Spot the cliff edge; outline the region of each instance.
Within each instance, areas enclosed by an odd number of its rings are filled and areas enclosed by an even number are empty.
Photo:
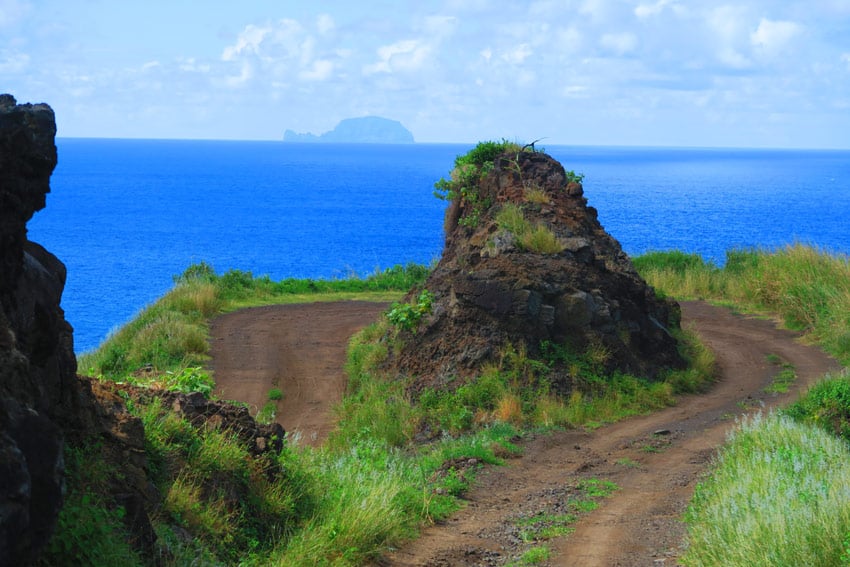
[[[80,404],[71,326],[65,320],[60,304],[66,274],[65,265],[41,246],[27,239],[26,223],[34,213],[44,207],[51,174],[57,162],[54,113],[48,105],[17,104],[12,95],[0,95],[0,487],[0,565],[20,565],[29,563],[50,538],[62,502],[63,480],[63,434],[56,422],[77,420]]]

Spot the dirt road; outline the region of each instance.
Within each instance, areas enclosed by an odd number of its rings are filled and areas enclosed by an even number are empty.
[[[270,389],[279,389],[284,397],[277,403],[276,420],[291,434],[299,433],[303,444],[315,445],[325,440],[333,425],[331,409],[341,399],[346,384],[343,370],[348,340],[355,332],[373,322],[387,309],[387,304],[361,301],[269,306],[245,309],[226,314],[214,320],[211,329],[211,367],[216,383],[215,394],[222,399],[236,400],[248,403],[253,415],[268,402]]]
[[[739,415],[788,401],[798,390],[839,365],[817,349],[799,343],[793,333],[777,329],[771,321],[736,315],[700,302],[683,304],[683,325],[693,327],[717,354],[720,380],[707,394],[683,397],[675,407],[590,431],[565,431],[535,437],[524,444],[523,456],[505,466],[485,469],[468,495],[468,505],[445,523],[427,528],[419,539],[383,557],[381,565],[420,566],[502,565],[516,558],[534,543],[525,543],[517,537],[516,519],[540,513],[556,513],[574,493],[578,481],[589,478],[611,480],[620,487],[595,511],[581,517],[571,535],[547,541],[553,556],[543,565],[606,566],[675,565],[684,533],[681,517],[701,473]],[[343,303],[263,308],[234,313],[217,319],[213,327],[213,361],[220,396],[262,404],[270,386],[286,391],[286,405],[280,405],[280,421],[287,429],[304,431],[313,441],[320,441],[330,428],[328,408],[341,394],[345,385],[341,370],[346,340],[353,331],[371,322],[385,306]],[[795,367],[798,378],[787,395],[767,394],[764,390],[781,367],[767,360],[773,354]]]

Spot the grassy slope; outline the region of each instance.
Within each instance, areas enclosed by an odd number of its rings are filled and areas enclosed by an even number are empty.
[[[166,500],[155,525],[161,541],[178,565],[188,557],[198,556],[212,564],[360,564],[393,543],[413,536],[420,525],[439,519],[454,510],[475,471],[457,471],[447,463],[473,456],[483,463],[500,463],[496,455],[517,450],[510,442],[525,427],[575,426],[611,421],[673,403],[676,391],[693,389],[710,374],[712,358],[694,344],[685,348],[701,369],[671,374],[665,382],[650,384],[636,377],[619,376],[614,379],[597,374],[600,353],[573,353],[573,363],[583,369],[588,387],[564,401],[548,391],[547,361],[530,360],[522,350],[507,349],[500,366],[487,369],[478,380],[453,392],[426,392],[416,404],[405,395],[403,381],[390,380],[375,369],[396,337],[388,316],[353,339],[347,369],[352,384],[339,410],[342,425],[324,449],[288,446],[279,459],[285,474],[271,480],[261,478],[241,447],[224,434],[197,429],[158,405],[135,404],[132,409],[145,423],[148,456],[155,482]],[[182,390],[210,390],[211,384],[203,369],[209,320],[216,314],[248,305],[357,298],[382,300],[394,299],[423,281],[428,269],[418,266],[395,268],[368,278],[330,281],[288,280],[276,282],[234,270],[218,277],[206,263],[188,268],[172,290],[94,351],[81,358],[80,367],[103,379]],[[120,507],[96,496],[114,471],[104,470],[99,481],[71,482],[72,507],[63,513],[63,529],[54,540],[48,560],[56,563],[68,549],[92,549],[93,537],[119,550],[86,558],[89,564],[108,564],[116,553],[132,554],[121,542]],[[438,440],[426,445],[411,445],[415,432],[428,429]],[[101,470],[96,454],[84,447],[71,450],[86,455],[86,466]],[[244,507],[235,510],[222,495],[243,494]],[[113,520],[97,533],[85,527],[104,518]],[[194,535],[189,544],[177,535],[183,529]]]
[[[717,457],[711,474],[698,488],[687,515],[689,526],[689,549],[682,563],[695,566],[722,565],[850,565],[850,509],[847,505],[850,468],[850,376],[846,371],[836,376],[827,376],[791,406],[774,415],[744,421]],[[636,259],[635,264],[648,281],[664,293],[681,298],[703,298],[726,303],[748,311],[778,314],[788,327],[806,332],[808,339],[817,343],[847,366],[850,362],[850,266],[846,257],[828,254],[807,246],[794,245],[775,251],[731,251],[722,269],[680,252],[651,253]]]

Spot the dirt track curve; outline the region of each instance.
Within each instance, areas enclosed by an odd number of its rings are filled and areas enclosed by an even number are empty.
[[[578,480],[590,477],[614,481],[619,487],[597,510],[581,517],[571,535],[547,541],[554,554],[546,564],[589,567],[676,565],[685,529],[680,519],[700,474],[734,422],[735,416],[788,401],[799,390],[840,365],[817,349],[798,342],[795,334],[777,328],[772,321],[737,315],[701,302],[683,302],[683,325],[693,328],[716,353],[720,374],[717,384],[706,394],[685,397],[674,407],[591,431],[575,430],[537,436],[523,444],[523,456],[502,467],[491,467],[479,473],[475,487],[467,494],[467,506],[447,521],[426,529],[420,538],[381,558],[380,565],[433,566],[502,565],[518,556],[525,547],[517,537],[515,518],[557,510],[573,493]],[[299,430],[307,442],[321,442],[333,424],[329,409],[344,391],[343,361],[347,338],[356,330],[373,321],[386,305],[347,302],[341,303],[254,308],[226,315],[214,321],[212,354],[219,396],[263,406],[269,389],[276,386],[285,392],[278,419],[288,431]],[[775,355],[795,367],[798,378],[787,395],[766,394],[764,389],[781,367],[768,361],[767,355]]]

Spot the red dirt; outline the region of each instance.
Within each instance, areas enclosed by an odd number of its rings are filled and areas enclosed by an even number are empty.
[[[343,371],[348,340],[358,330],[377,320],[379,314],[387,309],[387,304],[361,301],[267,306],[240,310],[215,318],[211,330],[211,365],[216,383],[215,393],[219,398],[248,402],[252,415],[269,402],[269,391],[274,388],[280,389],[284,396],[277,404],[276,419],[289,434],[300,434],[302,444],[316,445],[324,441],[333,426],[332,406],[341,400],[346,383]]]
[[[839,364],[816,348],[802,344],[794,333],[777,328],[772,321],[737,315],[701,302],[683,302],[683,325],[693,328],[716,353],[721,377],[708,393],[683,397],[675,407],[590,431],[572,430],[537,436],[523,443],[523,456],[502,467],[484,468],[467,497],[468,505],[446,522],[427,528],[418,539],[380,559],[381,565],[502,565],[517,558],[529,546],[517,539],[514,519],[553,510],[574,492],[578,481],[589,477],[611,480],[621,487],[596,510],[579,518],[573,534],[546,542],[554,552],[546,565],[605,566],[675,565],[685,533],[681,518],[698,479],[739,415],[790,401],[795,394],[828,371],[840,369]],[[266,307],[231,313],[213,322],[213,366],[220,396],[263,406],[269,389],[276,386],[285,392],[278,419],[288,431],[299,430],[307,441],[320,442],[333,425],[329,407],[340,398],[345,382],[342,370],[346,341],[353,332],[374,320],[386,304],[345,303]],[[763,391],[781,367],[766,360],[771,354],[794,366],[798,377],[787,395],[768,394]]]

